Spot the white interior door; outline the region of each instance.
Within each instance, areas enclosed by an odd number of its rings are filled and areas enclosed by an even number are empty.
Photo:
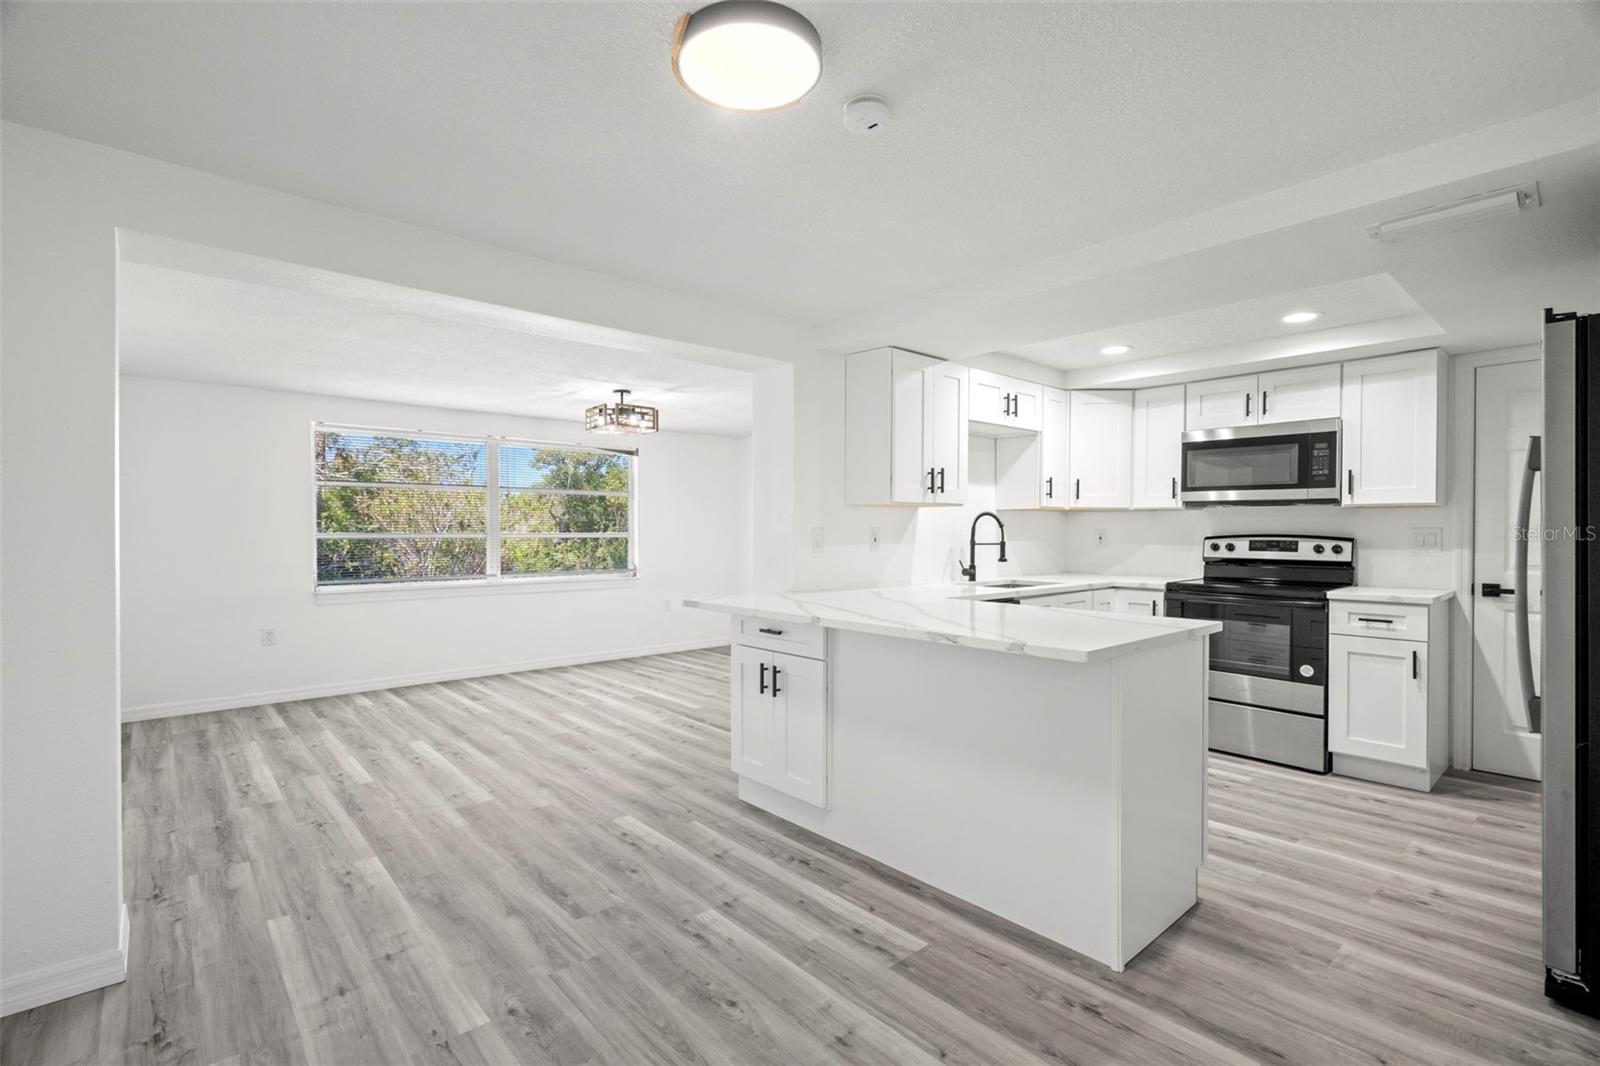
[[[1529,588],[1520,588],[1512,570],[1515,546],[1514,525],[1529,437],[1542,433],[1541,363],[1534,361],[1481,367],[1476,372],[1474,549],[1473,768],[1535,780],[1540,778],[1540,738],[1527,732],[1528,720],[1518,669],[1514,612],[1517,597],[1530,596],[1530,632],[1535,663],[1540,655],[1542,582],[1540,540],[1529,542]],[[1483,595],[1486,582],[1515,590],[1515,594]],[[1540,526],[1540,493],[1535,491],[1531,526]]]

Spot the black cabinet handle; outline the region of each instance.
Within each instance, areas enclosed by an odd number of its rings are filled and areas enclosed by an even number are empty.
[[[776,636],[781,636],[784,632],[782,629],[778,629],[766,627],[761,627],[757,630],[761,633]]]
[[[1263,390],[1262,397],[1262,402],[1260,410],[1260,416],[1264,418],[1267,414],[1268,410],[1268,394],[1266,390]]]
[[[1252,395],[1248,391],[1245,396],[1246,403],[1245,404],[1245,417],[1249,418],[1251,414],[1251,409]]]
[[[1381,624],[1393,626],[1395,619],[1385,618],[1377,618],[1358,616],[1355,619],[1360,622]]]
[[[772,676],[771,695],[775,698],[780,694],[781,690],[778,685],[778,679],[781,671],[775,664],[772,668]]]
[[[758,694],[766,694],[767,688],[766,672],[768,668],[767,664],[764,662],[760,664],[760,678]]]
[[[1354,476],[1353,469],[1347,469],[1347,494],[1353,501],[1354,483]]]
[[[1412,658],[1412,676],[1413,680],[1419,679],[1420,655],[1415,649],[1411,652]]]
[[[936,469],[930,467],[927,473],[927,491],[930,495],[935,493],[935,477]]]
[[[941,495],[945,493],[945,468],[938,468],[938,491]]]
[[[1046,499],[1053,499],[1053,476],[1046,479]]]
[[[1152,600],[1150,606],[1150,613],[1153,617],[1157,615],[1157,602],[1154,600]]]
[[[1171,498],[1175,500],[1177,499],[1178,491],[1178,479],[1174,476],[1171,480]]]
[[[1081,478],[1074,478],[1074,501],[1081,499]]]

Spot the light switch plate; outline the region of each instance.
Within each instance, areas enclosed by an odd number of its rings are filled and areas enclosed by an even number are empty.
[[[1410,531],[1410,547],[1412,551],[1429,552],[1441,552],[1443,548],[1443,532],[1441,527],[1412,527]]]
[[[825,526],[814,526],[811,531],[811,549],[814,554],[821,554],[824,549]]]

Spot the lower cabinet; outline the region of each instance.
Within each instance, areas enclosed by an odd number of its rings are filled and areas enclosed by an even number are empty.
[[[1334,772],[1424,790],[1430,789],[1445,769],[1447,729],[1447,653],[1442,635],[1431,639],[1397,639],[1384,635],[1334,632],[1329,638],[1328,691],[1328,743]]]
[[[1116,599],[1113,589],[1097,589],[1092,592],[1092,605],[1094,610],[1108,612],[1114,611],[1116,605]]]
[[[739,775],[821,808],[827,806],[828,750],[828,706],[827,665],[825,661],[751,645],[735,644],[732,651],[732,769]]]
[[[1154,616],[1161,616],[1164,612],[1164,591],[1158,590],[1119,587],[1112,590],[1114,612]]]

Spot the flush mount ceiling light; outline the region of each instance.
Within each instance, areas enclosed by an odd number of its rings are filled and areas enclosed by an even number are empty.
[[[1127,354],[1132,351],[1132,347],[1124,344],[1111,344],[1100,349],[1101,354],[1107,356],[1118,356]]]
[[[1540,206],[1538,183],[1534,182],[1474,195],[1441,205],[1435,205],[1368,226],[1366,231],[1373,240],[1384,242],[1399,240],[1462,226],[1492,218],[1514,215],[1526,209]]]
[[[1283,316],[1281,321],[1286,324],[1295,325],[1309,323],[1322,317],[1320,312],[1305,310],[1292,312]]]
[[[714,106],[742,112],[770,111],[789,106],[804,97],[819,80],[821,71],[820,36],[813,25],[794,10],[768,0],[724,0],[683,16],[677,23],[671,65],[679,84],[694,97]]]
[[[585,412],[585,427],[588,432],[606,434],[639,433],[651,433],[659,431],[659,416],[656,408],[628,402],[627,397],[631,390],[625,389],[615,389],[618,398],[615,403],[604,403],[587,408]]]

